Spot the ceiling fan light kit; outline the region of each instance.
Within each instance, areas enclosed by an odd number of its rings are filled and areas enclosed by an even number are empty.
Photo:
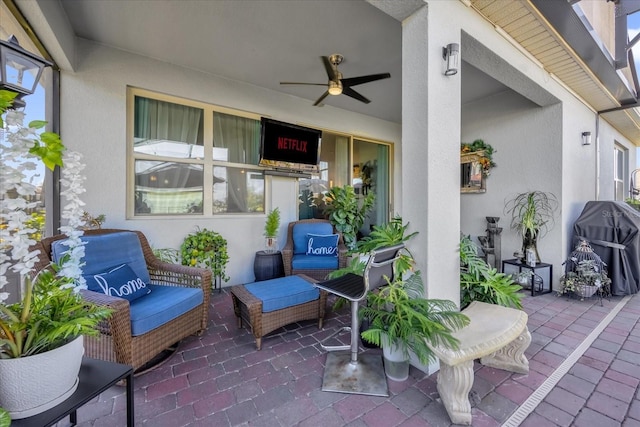
[[[329,95],[338,95],[343,94],[367,104],[372,102],[351,87],[358,85],[384,79],[391,77],[389,73],[374,74],[350,78],[343,78],[342,72],[338,71],[338,66],[345,58],[339,54],[333,54],[333,55],[321,57],[328,77],[328,83],[288,82],[280,82],[281,85],[309,85],[326,86],[327,90],[315,101],[314,106],[321,106],[324,99]]]

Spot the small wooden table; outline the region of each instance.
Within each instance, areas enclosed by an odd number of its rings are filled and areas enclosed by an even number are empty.
[[[82,363],[79,375],[79,381],[77,389],[69,398],[58,405],[42,413],[30,417],[11,421],[11,427],[31,426],[36,427],[51,426],[69,414],[71,426],[77,425],[77,409],[82,406],[101,393],[114,385],[122,379],[126,379],[127,413],[127,427],[134,427],[133,382],[133,370],[131,366],[84,357]]]

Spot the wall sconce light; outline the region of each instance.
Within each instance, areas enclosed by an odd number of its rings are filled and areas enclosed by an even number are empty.
[[[47,66],[52,66],[52,63],[22,48],[15,36],[10,36],[8,41],[0,40],[0,88],[19,93],[13,101],[12,108],[16,109],[24,107],[27,104],[21,99],[26,95],[34,94],[43,70]]]
[[[446,63],[446,69],[444,74],[448,76],[457,74],[458,70],[459,48],[459,43],[452,43],[443,48],[443,58]]]
[[[586,132],[582,132],[582,144],[583,146],[592,144],[591,143],[591,132],[587,131]]]

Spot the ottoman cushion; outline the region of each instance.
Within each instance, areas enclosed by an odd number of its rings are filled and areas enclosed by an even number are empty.
[[[245,289],[263,302],[262,312],[270,312],[319,299],[319,290],[310,283],[296,275],[252,283],[245,285]]]

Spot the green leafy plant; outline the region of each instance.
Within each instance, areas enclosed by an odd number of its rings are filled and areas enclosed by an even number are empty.
[[[488,177],[492,168],[496,167],[497,165],[493,160],[494,149],[491,145],[486,143],[481,139],[477,139],[470,143],[461,143],[461,154],[465,154],[475,152],[483,152],[483,156],[481,157],[479,161],[482,166],[482,172],[485,177]]]
[[[160,261],[173,264],[182,264],[181,254],[179,250],[172,248],[153,248],[153,253]]]
[[[83,228],[87,230],[94,229],[101,229],[102,225],[106,220],[106,215],[102,214],[95,216],[91,215],[88,211],[84,211],[81,219],[85,224]]]
[[[558,207],[558,202],[556,197],[551,193],[539,191],[534,191],[517,194],[513,199],[506,202],[505,207],[506,213],[511,215],[511,221],[510,225],[512,229],[517,231],[523,236],[529,234],[533,237],[540,237],[547,233],[553,224],[555,213]]]
[[[98,335],[97,325],[100,321],[107,318],[111,313],[111,309],[100,307],[82,299],[81,294],[76,292],[70,279],[56,276],[55,272],[61,266],[54,264],[53,269],[40,271],[32,281],[27,275],[25,279],[26,287],[24,296],[21,301],[10,305],[0,305],[0,358],[4,359],[29,356],[42,353],[59,347],[82,335]]]
[[[468,236],[462,235],[459,248],[460,254],[460,275],[461,297],[461,308],[465,308],[473,301],[478,301],[522,309],[522,304],[521,300],[523,296],[520,292],[522,287],[514,283],[513,279],[509,276],[499,272],[495,268],[491,268],[483,259],[478,256],[478,249]]]
[[[563,275],[560,279],[561,288],[559,294],[565,294],[572,293],[583,297],[587,294],[591,293],[600,292],[604,295],[608,295],[610,287],[611,281],[606,271],[600,268],[596,261],[592,259],[578,261],[574,271],[570,271]],[[589,292],[587,288],[592,288],[592,292]]]
[[[277,237],[278,230],[280,225],[280,213],[279,208],[274,208],[276,209],[271,210],[267,216],[265,224],[264,232],[264,236],[268,238],[272,238]]]
[[[228,282],[229,278],[226,273],[226,267],[229,261],[229,257],[227,247],[227,240],[222,237],[219,233],[204,228],[197,231],[186,236],[181,246],[180,251],[183,265],[193,266],[203,268],[207,268],[211,270],[214,277]]]
[[[11,423],[10,415],[9,414],[5,409],[1,408],[0,409],[0,427],[9,427]]]
[[[406,233],[410,223],[403,224],[401,216],[396,216],[389,222],[381,226],[375,225],[370,235],[365,237],[357,243],[357,251],[361,253],[366,254],[381,248],[393,246],[406,242],[418,234],[418,232]],[[352,273],[362,276],[367,263],[359,258],[355,258],[344,268],[332,271],[328,276],[329,279],[340,277],[348,273]],[[395,265],[395,270],[397,274],[401,276],[406,272],[412,270],[415,262],[410,251],[405,247]],[[336,310],[343,306],[346,301],[342,298],[338,298],[332,308]]]
[[[407,279],[397,278],[391,282],[387,280],[388,285],[368,294],[366,306],[361,307],[359,314],[361,318],[368,318],[371,326],[361,334],[363,339],[377,346],[394,345],[400,345],[408,359],[410,350],[416,355],[421,363],[428,364],[437,360],[427,344],[457,349],[458,343],[452,332],[465,326],[469,323],[469,319],[463,314],[458,311],[457,307],[451,300],[427,299],[423,298],[424,292],[424,287],[420,271],[417,271]]]
[[[326,204],[325,213],[330,221],[339,232],[342,233],[345,244],[350,251],[354,251],[356,248],[358,231],[363,225],[368,213],[372,208],[375,200],[375,193],[369,192],[362,200],[361,205],[353,187],[349,185],[341,187],[333,187],[325,194],[324,199]]]
[[[633,198],[629,198],[625,199],[625,201],[627,204],[637,210],[640,210],[640,200]]]
[[[402,216],[396,216],[387,223],[383,225],[374,225],[371,233],[357,242],[357,251],[361,253],[369,253],[377,249],[397,245],[406,242],[418,234],[418,232],[406,233],[410,223],[403,224]],[[405,247],[396,265],[396,269],[401,273],[409,270],[413,267],[414,260],[410,251]]]

